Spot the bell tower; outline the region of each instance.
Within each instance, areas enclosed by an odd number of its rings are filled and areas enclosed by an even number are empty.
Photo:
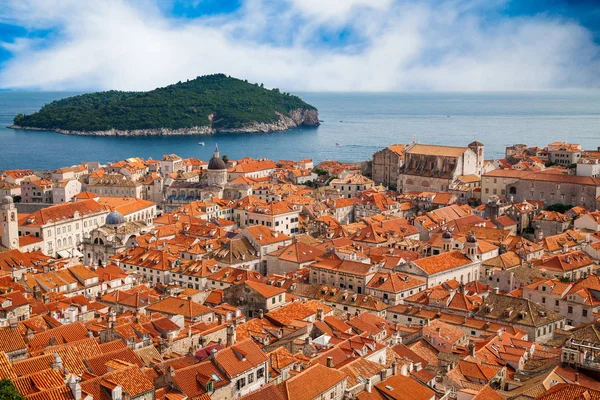
[[[2,229],[1,244],[10,250],[19,248],[18,219],[18,215],[17,210],[14,205],[13,200],[11,196],[7,196],[2,199],[0,211],[0,221],[2,225]]]

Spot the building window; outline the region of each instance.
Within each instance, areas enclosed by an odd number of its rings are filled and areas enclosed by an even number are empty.
[[[237,382],[236,384],[237,390],[241,390],[242,388],[246,386],[246,382],[245,378],[240,378]]]
[[[248,384],[251,384],[254,380],[254,374],[252,373],[250,373],[247,377]]]
[[[573,308],[572,306],[568,306],[568,314],[572,314],[573,312]]]
[[[587,317],[588,313],[588,310],[587,309],[583,309],[582,311],[582,315],[583,317]]]
[[[261,368],[257,370],[257,379],[260,379],[264,377],[264,368]]]

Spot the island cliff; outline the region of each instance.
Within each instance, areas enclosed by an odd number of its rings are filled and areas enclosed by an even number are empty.
[[[220,132],[259,133],[282,131],[301,126],[319,126],[318,111],[315,107],[288,93],[282,93],[277,89],[268,90],[259,85],[218,74],[202,77],[146,92],[126,92],[112,91],[86,94],[55,101],[46,105],[36,113],[29,115],[16,115],[12,129],[51,130],[62,134],[81,135],[110,136],[187,135],[211,134]]]

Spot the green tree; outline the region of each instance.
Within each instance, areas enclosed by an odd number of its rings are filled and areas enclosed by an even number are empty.
[[[0,399],[5,400],[26,400],[16,389],[10,380],[6,379],[2,379],[0,382]]]
[[[178,129],[212,125],[213,128],[224,130],[241,127],[249,123],[272,123],[279,120],[281,114],[290,116],[291,111],[298,109],[317,110],[311,105],[306,103],[296,96],[285,96],[277,90],[268,90],[238,79],[227,77],[221,73],[201,77],[185,82],[181,82],[147,92],[132,92],[110,91],[85,94],[54,101],[42,107],[38,112],[28,115],[17,115],[14,119],[14,123],[19,126],[54,130],[81,131],[151,129],[167,128]]]
[[[227,155],[223,155],[222,158],[223,161],[227,164],[229,160]]]

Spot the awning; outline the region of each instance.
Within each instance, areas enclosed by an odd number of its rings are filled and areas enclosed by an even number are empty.
[[[71,257],[69,253],[65,250],[60,250],[62,251],[58,251],[58,254],[60,258],[69,258]]]
[[[79,257],[83,257],[83,254],[79,251],[76,249],[75,248],[68,250],[64,250],[58,251],[58,254],[60,258],[68,258]]]

